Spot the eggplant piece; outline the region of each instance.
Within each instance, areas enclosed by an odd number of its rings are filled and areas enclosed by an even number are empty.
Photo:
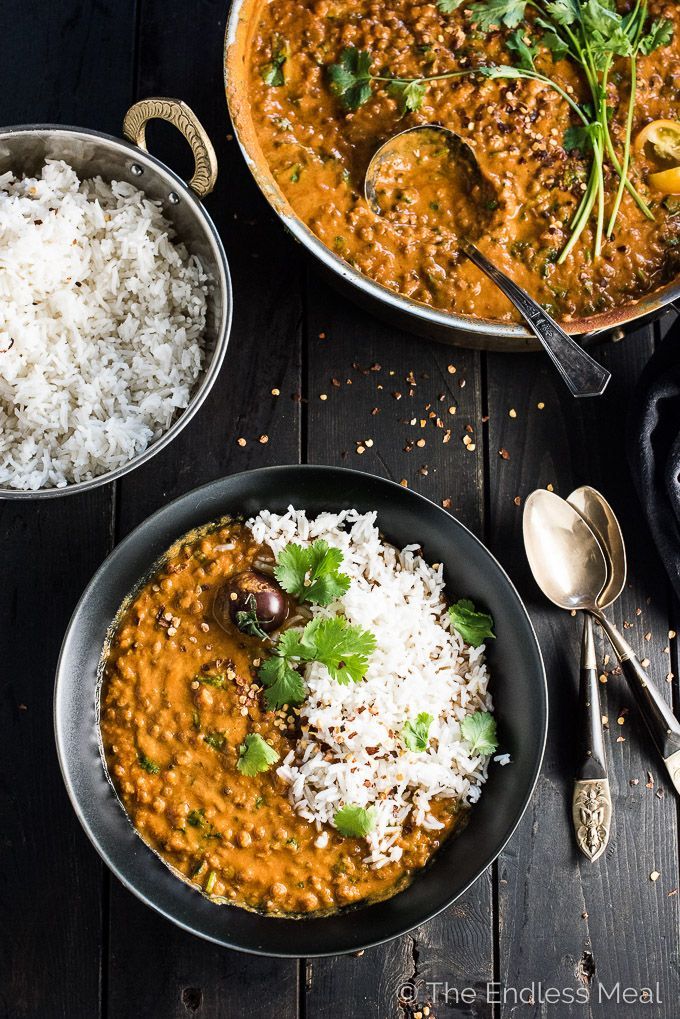
[[[274,579],[253,570],[247,570],[232,576],[218,589],[213,604],[213,615],[216,621],[223,629],[228,630],[233,624],[243,632],[258,636],[266,635],[279,628],[288,616],[288,600],[286,594]]]

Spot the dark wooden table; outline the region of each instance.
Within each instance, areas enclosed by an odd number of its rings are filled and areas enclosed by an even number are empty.
[[[2,545],[0,783],[1,1015],[74,1019],[273,1017],[410,1017],[428,1003],[435,1016],[580,1016],[676,1019],[680,1015],[678,809],[620,677],[610,675],[604,689],[616,826],[605,859],[592,866],[575,854],[568,806],[575,756],[574,725],[579,628],[575,620],[547,608],[528,575],[521,542],[521,502],[532,488],[550,484],[562,494],[587,481],[605,492],[621,516],[631,558],[631,579],[615,615],[671,700],[677,670],[676,642],[667,636],[680,619],[628,482],[622,439],[631,388],[665,326],[650,328],[596,351],[615,376],[605,399],[578,404],[569,398],[541,356],[481,354],[427,342],[387,327],[338,297],[282,228],[255,187],[231,135],[222,86],[222,46],[227,0],[58,0],[4,0],[0,68],[3,123],[62,122],[119,134],[124,113],[134,99],[152,94],[182,97],[196,110],[213,137],[221,167],[217,189],[207,203],[223,237],[234,279],[235,315],[227,361],[208,403],[171,447],[117,485],[87,495],[40,503],[0,503]],[[351,466],[400,480],[450,509],[490,545],[526,597],[545,655],[551,699],[551,725],[543,773],[523,823],[498,861],[454,907],[412,935],[354,957],[293,961],[247,957],[192,938],[144,907],[109,875],[78,825],[60,780],[52,729],[52,681],[62,634],[82,588],[116,542],[162,504],[199,484],[239,470],[300,461]],[[189,155],[164,124],[149,131],[152,149],[184,173],[189,170]],[[474,431],[474,451],[461,442],[469,425]],[[356,444],[370,437],[374,443],[360,455]],[[451,439],[430,418],[442,416]]]

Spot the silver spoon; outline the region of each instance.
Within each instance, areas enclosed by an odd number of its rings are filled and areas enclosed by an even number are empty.
[[[611,377],[610,372],[591,358],[575,340],[571,338],[533,298],[490,261],[476,246],[467,234],[459,238],[460,249],[476,266],[488,276],[513,304],[542,345],[574,397],[597,396],[603,394]],[[392,164],[408,155],[417,155],[424,145],[433,144],[439,147],[444,143],[449,159],[449,166],[457,171],[458,181],[467,197],[477,223],[481,224],[490,203],[484,200],[484,195],[493,194],[493,188],[481,171],[472,148],[452,130],[436,125],[420,125],[401,132],[386,141],[374,154],[367,167],[364,183],[364,193],[368,204],[375,215],[383,215],[385,211],[381,204],[380,174]]]
[[[641,665],[633,650],[616,628],[605,616],[599,602],[607,586],[609,574],[605,555],[595,534],[577,510],[566,501],[546,490],[537,490],[530,495],[525,505],[523,524],[526,551],[534,577],[544,594],[560,608],[586,611],[600,623],[617,655],[623,674],[636,697],[639,709],[667,769],[676,791],[680,792],[680,724]]]
[[[581,653],[579,692],[579,713],[580,763],[575,780],[572,801],[572,817],[577,843],[582,852],[593,862],[602,855],[609,840],[611,828],[612,804],[603,734],[602,713],[592,616],[585,611]],[[626,580],[625,550],[618,522],[603,496],[587,485],[573,491],[567,500],[580,514],[590,526],[599,541],[607,566],[607,581],[597,600],[600,608],[604,609],[620,595]],[[607,547],[617,548],[616,565],[614,569]]]

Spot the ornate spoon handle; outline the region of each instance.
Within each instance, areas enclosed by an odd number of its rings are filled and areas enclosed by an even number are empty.
[[[582,853],[592,862],[604,852],[610,836],[612,808],[602,728],[599,687],[592,618],[585,613],[580,673],[579,712],[580,761],[574,785],[572,804],[572,815],[577,844]]]
[[[598,363],[548,315],[546,311],[523,290],[484,256],[475,245],[468,241],[462,241],[461,249],[473,263],[490,278],[515,306],[542,345],[574,397],[601,396],[611,378],[610,372]]]

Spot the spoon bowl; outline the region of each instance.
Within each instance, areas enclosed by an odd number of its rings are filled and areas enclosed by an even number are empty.
[[[582,516],[597,538],[607,563],[608,571],[608,579],[598,598],[599,609],[604,609],[613,603],[621,594],[624,588],[627,576],[627,560],[625,546],[619,522],[611,507],[602,494],[590,486],[585,485],[577,489],[568,496],[567,500]]]
[[[402,131],[388,139],[375,153],[369,163],[364,180],[364,194],[369,207],[375,215],[388,217],[398,227],[418,226],[439,240],[448,232],[454,243],[508,298],[540,341],[573,396],[581,397],[602,395],[610,379],[610,373],[593,359],[551,317],[544,308],[488,258],[473,242],[481,236],[492,212],[499,206],[495,190],[482,172],[472,147],[452,130],[435,124],[424,124]]]
[[[523,519],[524,541],[531,569],[537,583],[547,598],[559,607],[569,611],[576,610],[597,611],[599,597],[608,584],[608,570],[606,560],[596,536],[579,512],[573,506],[553,493],[541,489],[533,492],[526,501]]]

